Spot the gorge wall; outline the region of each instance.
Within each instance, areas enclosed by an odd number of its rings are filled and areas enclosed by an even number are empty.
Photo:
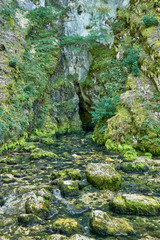
[[[69,0],[43,1],[18,0],[16,3],[8,0],[5,4],[1,3],[1,13],[0,26],[2,30],[0,37],[1,41],[0,46],[1,72],[0,78],[1,86],[0,138],[1,143],[12,142],[23,137],[27,137],[28,133],[51,136],[57,132],[61,133],[77,131],[94,129],[93,140],[101,144],[105,144],[108,150],[123,152],[136,149],[158,155],[160,151],[160,119],[159,102],[160,80],[160,24],[152,24],[147,28],[144,23],[143,18],[148,14],[160,21],[160,7],[158,1],[138,1],[116,0],[112,1],[92,0],[73,1]],[[92,109],[95,105],[95,115]],[[93,124],[92,118],[95,120]]]

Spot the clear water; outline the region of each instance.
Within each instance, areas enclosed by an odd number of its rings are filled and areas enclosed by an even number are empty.
[[[125,215],[118,215],[110,211],[108,204],[110,199],[118,193],[105,190],[99,191],[87,183],[85,176],[85,169],[88,162],[101,162],[110,164],[116,167],[120,164],[122,158],[120,156],[107,153],[104,147],[98,146],[94,144],[90,141],[85,139],[85,136],[79,136],[71,135],[69,136],[63,136],[55,140],[54,144],[48,145],[42,144],[40,138],[36,144],[38,147],[48,151],[52,151],[58,155],[59,159],[51,161],[46,159],[34,160],[30,160],[30,153],[19,150],[9,153],[1,157],[0,162],[0,196],[4,196],[5,204],[0,209],[0,236],[4,236],[9,239],[14,240],[27,236],[28,237],[33,237],[33,239],[45,239],[48,235],[53,234],[52,223],[59,218],[75,218],[84,228],[83,235],[90,236],[99,239],[139,239],[145,236],[149,235],[160,239],[160,217],[145,217]],[[55,216],[41,224],[28,227],[24,227],[18,224],[17,220],[17,216],[22,213],[25,213],[24,205],[27,197],[34,191],[35,191],[44,187],[49,188],[58,200],[54,204],[58,211],[58,215]],[[135,234],[130,236],[122,237],[104,237],[92,234],[89,228],[89,215],[92,209],[100,209],[106,211],[112,216],[123,217],[130,221],[135,230]],[[155,169],[155,171],[150,171],[144,174],[127,174],[121,171],[119,171],[122,176],[122,183],[119,192],[126,193],[139,193],[159,197],[160,193],[159,175],[160,161],[155,159],[153,160],[148,160],[150,165],[150,169]],[[81,183],[83,186],[79,197],[70,199],[66,199],[62,197],[58,188],[52,179],[52,173],[58,170],[70,169],[68,168],[81,169],[82,178]],[[75,203],[80,203],[84,206],[78,212],[75,208]],[[68,153],[68,157],[66,158],[66,153]],[[108,159],[112,157],[112,161]]]

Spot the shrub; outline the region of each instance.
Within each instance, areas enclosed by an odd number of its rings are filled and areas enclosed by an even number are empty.
[[[119,96],[117,96],[112,98],[110,97],[104,97],[94,102],[95,105],[91,108],[95,111],[91,111],[92,119],[93,122],[96,123],[99,121],[101,121],[105,119],[105,118],[109,118],[113,116],[114,116],[114,115],[116,111],[116,104],[119,100]]]
[[[17,61],[15,60],[10,60],[9,62],[9,66],[13,68],[16,68],[17,64]]]
[[[143,17],[143,21],[146,28],[147,28],[153,25],[157,26],[159,23],[156,17],[152,16],[151,14],[147,14],[147,15]]]
[[[140,70],[138,66],[139,55],[139,51],[140,51],[138,48],[134,47],[132,48],[130,48],[125,51],[125,57],[123,61],[124,64],[130,72],[133,72],[131,73],[135,76],[138,76],[140,72]]]

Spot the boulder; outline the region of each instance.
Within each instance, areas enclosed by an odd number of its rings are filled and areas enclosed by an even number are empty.
[[[18,223],[24,226],[30,226],[35,224],[42,223],[42,219],[37,216],[33,214],[20,214],[22,215],[18,216]]]
[[[121,181],[121,176],[113,167],[108,164],[96,163],[89,163],[86,169],[86,177],[89,183],[90,183],[95,187],[99,189],[104,189],[115,190],[120,187]]]
[[[76,234],[72,236],[68,239],[71,240],[96,240],[94,238],[90,238],[86,236],[78,234]]]
[[[67,240],[68,238],[66,236],[58,234],[53,234],[49,236],[46,236],[48,237],[44,239],[46,240]]]
[[[120,165],[120,169],[125,172],[128,173],[143,173],[149,170],[148,166],[143,163],[123,163]]]
[[[38,195],[34,194],[30,196],[25,203],[25,207],[27,215],[28,214],[33,214],[43,219],[47,219],[51,217],[52,216],[56,215],[58,213],[56,209],[55,208],[51,208],[50,204],[49,206],[49,201],[45,199],[45,198],[41,196],[36,196]]]
[[[128,222],[128,221],[125,220],[120,218],[116,218],[111,216],[107,213],[100,210],[93,210],[90,216],[90,223],[91,231],[95,233],[96,234],[107,236],[108,235],[116,236],[119,235],[123,235],[125,236],[134,232],[134,230]]]
[[[118,196],[112,199],[110,203],[110,207],[114,212],[126,214],[143,215],[155,215],[160,214],[160,203],[156,200],[154,198],[137,194],[123,194],[125,195]]]
[[[70,218],[64,219],[65,218],[60,218],[54,222],[53,225],[53,230],[57,233],[64,234],[68,236],[71,236],[72,234],[81,233],[82,231],[82,226],[74,219]]]
[[[61,181],[59,186],[61,191],[61,194],[65,197],[75,197],[79,195],[79,185],[77,181],[67,180],[65,181]]]

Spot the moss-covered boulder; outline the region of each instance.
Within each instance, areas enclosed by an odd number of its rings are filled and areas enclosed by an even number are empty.
[[[114,212],[126,214],[143,215],[155,215],[160,214],[160,203],[155,199],[151,197],[135,194],[124,194],[126,195],[119,196],[112,199],[110,203],[110,207]]]
[[[113,190],[118,189],[121,183],[121,176],[113,167],[108,164],[96,163],[89,163],[86,169],[86,177],[89,183],[90,183],[94,186],[99,189],[108,189]]]
[[[22,214],[18,216],[18,222],[19,224],[24,226],[28,226],[40,223],[42,223],[42,219],[37,216],[33,214]]]
[[[46,199],[47,200],[51,201],[55,201],[56,200],[55,196],[47,189],[45,188],[41,188],[37,190],[36,195],[39,196],[40,196]]]
[[[47,151],[45,151],[39,148],[37,148],[33,150],[30,156],[31,159],[39,159],[46,158],[53,159],[57,159],[58,157],[55,153]]]
[[[41,196],[37,196],[36,194],[33,194],[26,200],[25,205],[26,213],[31,214],[33,214],[43,219],[47,219],[54,215],[56,215],[58,213],[56,209],[50,206],[49,201],[45,199],[45,198]]]
[[[68,169],[67,172],[67,174],[71,180],[81,180],[82,177],[79,169]]]
[[[146,164],[142,163],[122,163],[119,167],[121,170],[127,173],[143,173],[149,170],[149,168]]]
[[[128,150],[130,151],[126,151],[123,157],[123,160],[127,162],[132,162],[136,160],[137,158],[137,152],[134,150]]]
[[[77,181],[67,180],[65,181],[61,181],[59,185],[61,192],[61,194],[65,197],[75,197],[79,195],[79,185]]]
[[[46,240],[67,240],[68,238],[66,236],[58,234],[53,234],[49,236],[46,236],[48,237],[44,239]]]
[[[64,234],[68,236],[70,236],[77,233],[81,233],[82,231],[82,226],[74,219],[70,218],[64,219],[65,218],[60,218],[54,222],[53,225],[53,230],[57,233]]]
[[[96,211],[92,211],[90,217],[90,225],[91,231],[97,234],[106,236],[109,235],[114,235],[112,236],[120,235],[124,235],[131,234],[135,231],[134,230],[126,220],[120,218],[116,218],[111,216],[107,213],[100,210],[94,210]]]
[[[71,240],[96,240],[94,238],[90,238],[86,236],[78,234],[76,234],[72,236],[68,239]]]

